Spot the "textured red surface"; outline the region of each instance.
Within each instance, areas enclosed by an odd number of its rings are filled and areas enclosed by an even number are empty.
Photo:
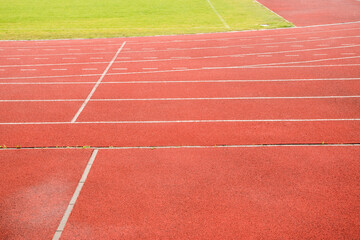
[[[0,239],[51,239],[57,228],[84,170],[86,164],[90,157],[91,150],[0,150],[0,174],[1,178],[0,193]]]
[[[63,239],[344,239],[358,239],[360,235],[360,217],[358,205],[360,191],[359,187],[360,169],[360,147],[274,147],[240,148],[184,149],[100,150],[96,160],[63,234]]]
[[[359,121],[332,121],[324,122],[321,121],[317,122],[260,122],[226,123],[180,123],[152,124],[74,124],[20,125],[0,125],[0,145],[4,144],[11,146],[21,145],[22,147],[41,146],[101,146],[105,147],[114,146],[156,146],[213,145],[260,144],[285,144],[338,143],[359,143],[359,139],[360,125]]]
[[[286,19],[293,23],[297,26],[304,26],[324,24],[341,23],[359,21],[360,17],[360,2],[356,0],[305,0],[300,1],[298,0],[290,0],[285,1],[281,0],[257,0],[259,2]]]

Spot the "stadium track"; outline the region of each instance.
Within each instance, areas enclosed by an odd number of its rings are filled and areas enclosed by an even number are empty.
[[[1,175],[4,183],[0,190],[1,201],[0,238],[46,239],[62,235],[62,239],[170,239],[318,239],[360,238],[358,202],[359,198],[360,140],[360,22],[285,29],[207,34],[129,38],[34,41],[0,41],[0,144],[8,148],[0,151]],[[76,146],[91,146],[92,149],[76,149]]]

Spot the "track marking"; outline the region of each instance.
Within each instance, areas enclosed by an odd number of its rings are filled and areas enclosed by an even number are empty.
[[[91,71],[98,70],[98,68],[82,68],[82,70],[87,71]]]
[[[75,123],[77,119],[87,104],[94,93],[101,82],[112,65],[115,61],[117,57],[125,45],[126,43],[126,41],[125,41],[118,50],[113,58],[110,62],[107,67],[102,74],[91,91],[86,99],[81,106],[78,111],[75,115],[71,121],[71,123]]]
[[[141,68],[144,70],[157,70],[159,68]]]
[[[309,96],[289,97],[285,97],[287,96],[281,97],[210,97],[194,98],[188,97],[190,98],[146,98],[112,99],[90,99],[89,102],[104,102],[135,101],[190,101],[213,100],[262,100],[285,99],[337,99],[356,98],[360,98],[360,95],[356,95],[352,96]],[[83,101],[86,99],[49,99],[47,100],[39,99],[37,100],[0,100],[0,102],[5,102],[3,103],[10,102],[74,102]]]
[[[52,239],[55,240],[59,240],[68,220],[69,217],[75,204],[84,184],[90,171],[98,152],[97,148],[96,150],[93,150],[92,154],[88,162],[80,180],[72,197],[63,216],[57,229]]]
[[[313,56],[325,56],[329,54],[327,54],[313,54]]]
[[[200,47],[180,48],[171,48],[161,49],[153,51],[145,51],[141,50],[129,51],[127,53],[155,52],[176,51],[192,50],[211,49],[236,48],[237,47],[247,49],[253,48],[253,46],[271,45],[278,44],[285,44],[301,42],[312,42],[317,41],[334,40],[338,39],[355,38],[360,38],[360,34],[355,36],[339,37],[335,37],[327,38],[319,40],[309,40],[289,41],[285,42],[265,43],[259,43],[244,45],[245,44],[229,45],[216,46],[204,47]],[[347,45],[340,44],[343,46],[352,46],[356,44],[345,44]],[[295,46],[299,46],[301,45],[292,45]],[[302,44],[301,46],[304,47]]]
[[[226,29],[230,29],[230,28],[229,26],[218,12],[213,5],[210,0],[207,0],[208,3],[214,12],[218,17],[225,27]]]
[[[103,59],[103,57],[90,57],[90,59]]]
[[[20,69],[20,71],[36,71],[36,69]]]
[[[341,55],[355,55],[357,53],[341,53]]]
[[[18,122],[4,123],[0,123],[0,125],[60,125],[65,124],[63,125],[70,124],[154,124],[177,123],[217,123],[221,122],[225,123],[230,122],[321,122],[344,121],[360,121],[360,118],[345,118],[343,119],[247,119],[213,120],[182,120],[156,121],[158,120],[150,121],[95,121],[73,122],[75,123],[67,122]]]
[[[21,58],[6,58],[9,60],[19,60]]]
[[[40,60],[48,60],[50,58],[35,58],[33,59]]]
[[[264,80],[258,79],[260,80],[226,80],[183,80],[161,81],[130,81],[108,82],[102,82],[102,84],[149,84],[172,83],[235,83],[240,83],[244,82],[248,83],[257,82],[295,82],[318,81],[360,81],[360,78],[320,78],[318,79],[268,79]],[[91,85],[97,82],[0,82],[0,85],[71,85],[84,84]]]

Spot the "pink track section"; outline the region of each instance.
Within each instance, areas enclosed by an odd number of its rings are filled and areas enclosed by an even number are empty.
[[[360,2],[356,0],[315,0],[317,1],[309,0],[292,0],[288,1],[278,0],[256,0],[278,14],[293,23],[297,26],[304,26],[324,24],[343,23],[357,21],[359,21],[360,17]]]
[[[0,146],[42,148],[23,150],[0,150],[0,176],[4,183],[0,189],[0,239],[49,239],[56,233],[62,233],[61,239],[337,239],[360,239],[359,193],[360,93],[360,22],[347,24],[272,30],[155,37],[76,40],[32,41],[0,41]],[[92,150],[68,150],[42,149],[57,146],[121,147],[113,150],[106,149],[94,150],[94,165],[88,164]],[[321,18],[313,18],[313,24],[341,21],[339,16],[325,17],[334,2],[330,2]],[[59,224],[68,205],[74,207],[63,232]],[[84,187],[74,205],[70,200],[78,185]],[[360,20],[348,10],[346,21]],[[344,4],[338,8],[340,12],[347,11],[348,5]],[[303,8],[303,20],[312,15]],[[80,179],[90,169],[88,179]],[[358,3],[349,6],[355,11]]]

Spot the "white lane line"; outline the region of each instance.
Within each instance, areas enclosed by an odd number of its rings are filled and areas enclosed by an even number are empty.
[[[94,71],[99,69],[97,68],[82,68],[82,70],[87,71]]]
[[[357,53],[341,53],[341,55],[355,55]]]
[[[33,59],[40,60],[48,60],[50,58],[35,58]]]
[[[315,56],[325,56],[329,54],[327,54],[312,54]]]
[[[272,57],[272,55],[257,55],[257,57]]]
[[[68,51],[80,51],[80,49],[68,49]]]
[[[118,50],[113,58],[110,62],[109,64],[102,74],[99,79],[96,83],[86,99],[81,106],[78,111],[75,115],[71,121],[71,123],[77,122],[76,121],[77,119],[89,101],[99,85],[109,70],[112,65],[115,61],[117,57],[125,45],[126,43],[126,41],[125,41]]]
[[[17,51],[29,51],[31,49],[17,49]]]
[[[103,57],[90,57],[90,59],[103,59]]]
[[[145,59],[158,59],[158,57],[142,57]]]
[[[260,82],[296,82],[319,81],[360,81],[360,78],[311,78],[307,79],[260,79],[256,80],[256,79],[252,80],[248,79],[240,80],[231,79],[227,80],[183,80],[155,81],[157,80],[151,81],[123,81],[115,82],[111,81],[107,82],[102,82],[102,84],[150,84],[173,83],[212,83],[250,83],[255,82],[253,83]],[[83,84],[92,85],[97,82],[0,82],[0,85],[70,85]]]
[[[356,98],[360,98],[360,95],[355,95],[353,96],[307,96],[289,97],[283,96],[285,97],[213,97],[191,98],[192,97],[186,98],[140,98],[118,99],[90,99],[89,102],[108,102],[131,101],[190,101],[213,100],[265,100],[288,99],[337,99]],[[3,103],[10,102],[76,102],[83,101],[86,99],[51,99],[45,100],[41,99],[35,100],[22,100],[0,100],[0,102],[5,102]]]
[[[275,48],[280,46],[265,46],[268,48]]]
[[[322,47],[327,47],[331,45],[325,44],[320,44],[315,46]]]
[[[43,49],[43,51],[55,51],[57,49]]]
[[[353,96],[310,96],[288,97],[213,97],[205,98],[207,97],[199,98],[154,98],[132,99],[91,99],[91,101],[95,101],[99,102],[108,101],[178,101],[209,100],[263,100],[284,99],[334,99],[355,98],[360,98],[360,95],[357,95]]]
[[[72,123],[68,122],[20,122],[0,123],[0,125],[52,125],[75,124],[153,124],[176,123],[205,123],[228,122],[320,122],[343,121],[360,121],[360,118],[347,118],[339,119],[336,118],[332,119],[247,119],[213,120],[180,120],[148,121],[98,121],[76,122]]]
[[[210,0],[207,0],[208,3],[214,12],[218,17],[225,27],[225,28],[230,29],[230,28],[229,26],[218,12],[213,5]]]
[[[95,48],[92,50],[105,50],[105,48]]]
[[[155,50],[155,48],[142,48],[142,50]]]
[[[284,39],[292,40],[296,40],[296,38],[294,37],[289,37]]]
[[[274,38],[265,38],[261,39],[266,41],[269,40],[274,40]]]
[[[292,45],[289,47],[304,47],[304,45]]]
[[[157,70],[159,68],[141,68],[144,70]]]
[[[108,73],[107,75],[111,76],[127,74],[138,74],[161,73],[167,72],[188,71],[194,71],[209,70],[232,69],[237,69],[256,68],[254,67],[262,68],[260,67],[269,68],[273,67],[275,68],[280,67],[275,65],[278,65],[302,63],[316,62],[336,60],[340,60],[356,58],[360,58],[360,56],[354,56],[350,57],[330,58],[323,59],[319,59],[306,61],[286,62],[269,63],[263,64],[248,65],[236,66],[228,66],[212,67],[192,68],[194,69],[189,68],[185,70],[163,70],[143,72],[137,72],[115,73]],[[8,77],[0,78],[0,79],[4,80],[9,79],[32,79],[34,78],[38,79],[47,78],[58,78],[79,77],[83,77],[98,76],[102,74],[81,74],[79,75],[64,75],[44,76],[40,76],[18,77]],[[309,65],[305,65],[307,66],[302,66],[305,67],[312,67]],[[286,67],[294,67],[292,66],[283,66]]]
[[[317,41],[319,40],[302,40],[300,41],[281,42],[271,43],[257,43],[245,45],[244,44],[230,45],[215,46],[205,47],[200,47],[180,48],[171,48],[161,49],[154,51],[143,51],[141,50],[129,51],[129,53],[154,52],[175,51],[177,51],[196,50],[213,49],[217,49],[234,48],[238,48],[249,49],[254,47],[255,46],[262,46],[278,44],[284,44],[302,42],[300,43],[306,42],[310,42]],[[323,40],[331,40],[349,38],[359,38],[360,40],[360,36],[356,36],[338,37],[334,37],[322,39]],[[345,45],[341,44],[343,46],[351,46],[356,44],[349,44]],[[295,46],[300,46],[298,45],[292,45]]]
[[[36,69],[20,69],[20,71],[36,71]]]
[[[52,239],[55,240],[59,240],[67,222],[70,215],[79,195],[85,182],[93,164],[96,157],[98,153],[98,149],[95,149],[92,153],[92,154],[88,162],[80,180],[72,197],[63,216],[57,229]]]

